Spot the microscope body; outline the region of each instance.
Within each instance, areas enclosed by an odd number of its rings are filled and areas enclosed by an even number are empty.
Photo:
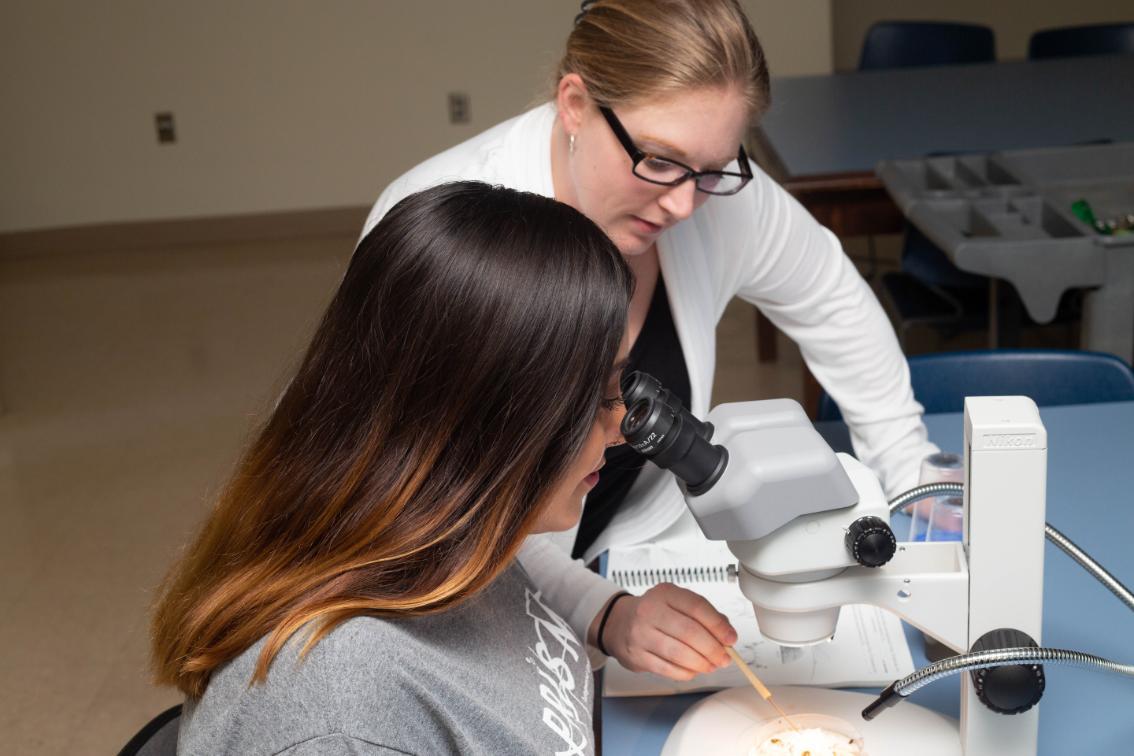
[[[808,645],[832,636],[842,604],[871,604],[888,609],[956,651],[966,653],[989,632],[1009,629],[1039,644],[1041,639],[1047,436],[1034,403],[1026,397],[979,397],[966,399],[964,417],[965,447],[964,532],[962,542],[896,543],[888,529],[889,505],[879,483],[868,468],[847,455],[835,454],[812,427],[799,405],[787,399],[719,405],[706,418],[714,429],[711,442],[727,451],[727,465],[710,489],[686,496],[687,504],[708,539],[725,541],[740,563],[739,587],[751,602],[763,635],[784,645]],[[1035,754],[1037,745],[1038,706],[1010,716],[992,710],[965,673],[962,685],[961,744],[965,754]],[[893,546],[883,564],[863,557],[888,537]]]

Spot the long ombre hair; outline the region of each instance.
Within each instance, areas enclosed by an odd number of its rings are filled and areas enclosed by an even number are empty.
[[[166,580],[153,621],[153,657],[157,679],[195,697],[202,695],[213,671],[267,636],[252,681],[263,681],[276,654],[298,629],[311,625],[303,654],[340,623],[359,615],[398,617],[441,612],[478,593],[508,566],[557,480],[578,454],[596,416],[621,340],[631,288],[631,276],[618,251],[595,224],[570,207],[540,196],[471,182],[442,185],[403,199],[361,242],[290,386],[246,453],[199,535]]]

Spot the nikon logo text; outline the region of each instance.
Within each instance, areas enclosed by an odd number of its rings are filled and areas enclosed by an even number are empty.
[[[1025,433],[1021,434],[1008,434],[986,435],[984,438],[984,448],[999,449],[1031,448],[1036,445],[1036,434],[1030,433]]]

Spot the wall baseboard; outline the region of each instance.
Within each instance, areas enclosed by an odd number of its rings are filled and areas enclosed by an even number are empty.
[[[60,253],[76,254],[149,247],[165,247],[182,245],[322,237],[359,234],[369,211],[369,205],[322,209],[179,219],[115,223],[0,233],[0,257],[21,257]]]

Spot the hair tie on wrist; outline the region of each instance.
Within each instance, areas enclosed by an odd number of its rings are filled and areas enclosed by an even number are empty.
[[[603,640],[603,633],[608,620],[615,605],[621,598],[632,595],[624,591],[615,595],[608,603],[601,618],[597,633],[597,649],[606,656],[612,655],[606,649]]]

